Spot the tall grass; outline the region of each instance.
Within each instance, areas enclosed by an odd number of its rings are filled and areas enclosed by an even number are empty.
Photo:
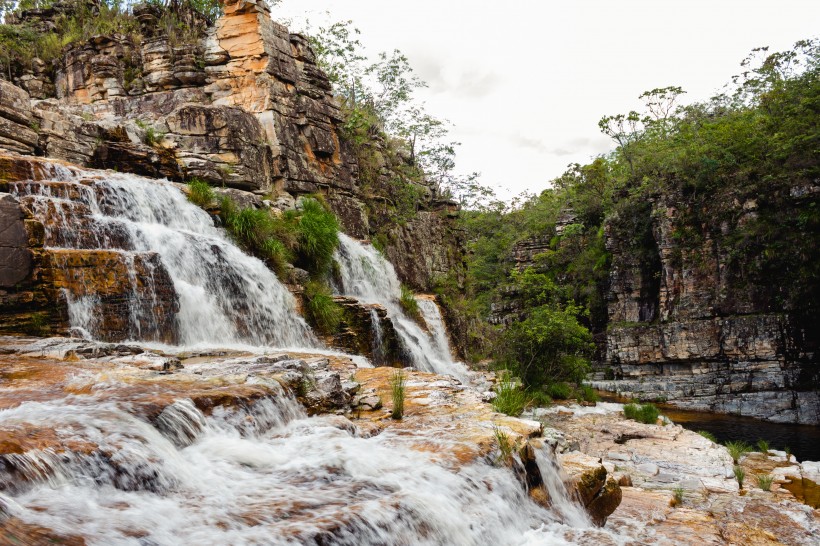
[[[201,207],[203,207],[214,201],[215,197],[214,191],[207,182],[199,178],[192,178],[187,184],[189,189],[188,198],[191,202]]]
[[[423,323],[423,319],[414,293],[410,288],[403,284],[401,286],[401,293],[399,301],[400,305],[404,311],[410,318],[419,323]]]
[[[770,449],[770,445],[767,441],[763,439],[759,439],[757,442],[757,446],[759,451],[765,455],[767,455]]]
[[[739,485],[740,489],[743,489],[744,482],[746,473],[743,467],[738,465],[734,465],[733,472]]]
[[[704,430],[700,430],[696,433],[711,441],[715,443],[717,443],[717,439],[713,433]]]
[[[656,424],[660,414],[658,408],[650,403],[641,405],[631,404],[626,404],[623,409],[625,417],[645,424]]]
[[[324,282],[316,281],[309,281],[305,287],[305,292],[307,316],[308,320],[322,333],[329,334],[336,332],[342,319],[342,309],[334,300],[330,290]]]
[[[301,200],[301,210],[297,214],[298,218],[296,228],[298,243],[298,253],[306,269],[315,275],[324,275],[329,269],[334,252],[339,244],[338,234],[340,227],[338,220],[334,214],[328,210],[319,199],[311,197]]]
[[[398,420],[402,419],[404,414],[404,406],[406,390],[406,377],[403,370],[397,370],[391,374],[390,381],[392,400],[391,418]]]
[[[525,391],[518,385],[509,372],[502,372],[499,380],[495,388],[496,396],[492,402],[493,407],[497,412],[512,416],[517,416],[521,414],[526,407],[528,402],[528,397]]]
[[[510,464],[512,463],[513,455],[513,443],[510,438],[509,435],[496,426],[493,427],[494,434],[499,451],[499,456],[496,461],[497,463]]]
[[[770,491],[774,478],[772,475],[764,474],[760,474],[756,476],[757,483],[759,488],[764,491]]]
[[[750,445],[743,441],[728,441],[724,444],[727,449],[735,464],[737,464],[742,457],[744,455],[752,450]]]

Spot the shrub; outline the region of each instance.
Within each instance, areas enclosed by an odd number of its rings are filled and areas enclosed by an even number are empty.
[[[724,444],[733,460],[736,465],[742,456],[747,453],[751,451],[751,446],[745,442],[741,441],[729,441]]]
[[[27,334],[35,336],[43,336],[50,333],[49,318],[47,313],[37,312],[30,315],[28,323],[25,328]]]
[[[398,370],[391,374],[390,383],[392,398],[392,406],[391,417],[396,420],[402,419],[404,411],[405,389],[405,382],[406,378],[403,370]]]
[[[517,416],[521,414],[526,407],[528,402],[527,394],[525,393],[508,372],[503,372],[495,388],[496,396],[492,403],[493,407],[497,412],[512,416]]]
[[[771,475],[760,474],[756,476],[758,487],[764,491],[771,491],[771,486],[773,482],[774,477]]]
[[[207,182],[199,178],[192,178],[188,183],[189,192],[188,195],[188,199],[193,203],[201,207],[204,207],[213,201],[215,197],[213,190]]]
[[[765,455],[767,455],[770,449],[770,445],[769,445],[768,441],[767,441],[763,439],[759,439],[757,442],[757,446],[759,451]]]
[[[532,389],[540,389],[543,385],[562,382],[580,383],[589,371],[589,357],[594,349],[590,332],[578,322],[577,317],[580,310],[571,305],[564,307],[544,305],[530,311],[527,319],[511,324],[503,334],[503,341],[499,349],[499,362],[521,379],[525,387]],[[549,395],[557,398],[548,390]]]
[[[657,407],[650,403],[641,405],[629,404],[624,406],[623,410],[625,417],[645,424],[656,424],[660,413]]]
[[[542,407],[550,405],[554,400],[546,393],[542,391],[528,391],[529,404],[536,407]]]
[[[743,467],[738,465],[734,465],[733,472],[739,485],[740,489],[742,489],[744,484],[745,476],[745,471]]]
[[[696,433],[711,441],[715,443],[717,443],[717,439],[713,433],[704,430],[701,430]]]

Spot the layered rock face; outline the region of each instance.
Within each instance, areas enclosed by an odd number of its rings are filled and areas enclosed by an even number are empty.
[[[436,276],[462,271],[462,241],[450,218],[453,205],[441,199],[432,187],[421,186],[417,214],[398,225],[390,212],[372,204],[390,200],[389,185],[377,184],[365,190],[360,182],[358,160],[342,136],[343,115],[306,39],[272,20],[264,1],[227,0],[223,7],[224,14],[212,26],[195,17],[179,36],[169,36],[162,24],[162,12],[150,5],[135,5],[132,12],[140,27],[139,35],[102,35],[68,46],[51,70],[25,70],[23,76],[15,75],[12,83],[0,80],[0,148],[24,154],[36,153],[81,165],[183,181],[196,177],[218,187],[237,189],[261,197],[260,206],[292,207],[300,194],[321,193],[340,220],[345,232],[364,240],[378,232],[389,234],[386,251],[403,280],[418,290],[430,290]],[[59,4],[55,9],[24,12],[17,23],[27,21],[46,31],[55,27],[52,20],[65,10]],[[379,167],[378,180],[395,178],[399,165],[387,161]]]
[[[612,255],[608,299],[609,325],[606,338],[606,373],[619,381],[596,382],[599,387],[646,399],[665,399],[683,407],[740,414],[785,422],[820,424],[820,368],[817,349],[819,328],[816,318],[800,307],[809,304],[787,297],[796,287],[776,286],[776,275],[767,285],[752,277],[731,259],[731,241],[757,214],[757,202],[737,203],[734,222],[724,221],[719,233],[707,231],[696,246],[683,246],[680,233],[691,226],[681,217],[680,204],[686,202],[684,196],[662,195],[651,206],[648,218],[653,244],[649,252],[639,253],[630,247],[629,237],[622,232],[626,219],[614,216],[608,224],[607,246]],[[785,206],[798,207],[801,199],[811,198],[811,192],[791,196]],[[741,263],[752,264],[758,258],[747,255]]]

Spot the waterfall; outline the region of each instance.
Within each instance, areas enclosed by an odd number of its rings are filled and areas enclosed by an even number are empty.
[[[268,398],[205,415],[189,400],[181,397],[150,422],[134,414],[136,399],[113,396],[117,385],[109,381],[92,394],[42,402],[28,401],[0,412],[3,426],[55,430],[66,446],[76,442],[76,450],[57,453],[45,449],[7,456],[11,466],[0,466],[0,479],[11,486],[0,489],[0,509],[21,521],[66,535],[82,537],[90,545],[171,544],[291,545],[306,544],[361,545],[408,544],[418,545],[541,544],[592,544],[588,539],[608,533],[565,511],[572,503],[562,488],[550,488],[552,508],[547,509],[533,502],[510,468],[481,458],[466,464],[443,464],[438,453],[416,447],[423,441],[432,442],[442,453],[459,447],[423,430],[360,436],[350,427],[339,425],[338,416],[307,418],[296,402],[281,390]],[[560,479],[554,465],[539,463],[548,484]],[[16,468],[14,482],[2,473]],[[100,447],[89,451],[87,441]]]
[[[381,320],[376,309],[371,308],[370,312],[372,333],[373,334],[372,347],[372,354],[375,362],[380,362],[384,360],[383,334]]]
[[[407,316],[399,302],[401,294],[401,285],[394,268],[372,245],[362,243],[344,234],[340,234],[340,245],[335,257],[338,264],[342,283],[340,288],[343,295],[355,298],[364,303],[379,304],[385,308],[398,336],[414,367],[420,370],[454,376],[463,381],[467,379],[468,373],[464,365],[453,360],[446,338],[446,331],[435,303],[419,298],[421,311],[426,321],[428,313],[431,318],[427,323],[430,332],[426,331],[416,322]]]
[[[124,264],[131,293],[126,302],[124,336],[133,340],[158,341],[168,334],[155,310],[157,302],[169,299],[154,282],[155,273],[169,276],[178,300],[178,309],[172,309],[178,342],[185,346],[243,344],[300,347],[316,346],[317,342],[306,323],[296,312],[294,298],[276,277],[261,261],[242,252],[213,222],[208,214],[188,201],[182,192],[170,182],[117,173],[63,169],[55,171],[62,179],[58,181],[19,182],[11,185],[11,192],[29,206],[46,228],[45,245],[58,259],[69,260],[76,254],[98,251],[107,259]],[[100,298],[92,293],[68,293],[70,327],[100,338]],[[90,286],[90,282],[79,278],[78,286]]]

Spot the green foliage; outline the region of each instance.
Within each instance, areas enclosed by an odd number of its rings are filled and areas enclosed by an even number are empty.
[[[764,439],[759,439],[757,442],[757,446],[760,453],[767,455],[770,449],[770,446],[768,442]]]
[[[568,384],[564,382],[559,382],[555,383],[552,383],[546,386],[544,390],[549,397],[556,400],[564,400],[569,399],[572,395],[572,387]]]
[[[674,506],[678,506],[683,504],[685,490],[681,487],[673,488],[673,492]]]
[[[789,446],[785,446],[783,449],[783,450],[786,454],[786,459],[788,463],[791,459],[792,453],[791,454],[791,449]]]
[[[265,260],[281,277],[284,273],[286,264],[294,262],[309,271],[314,279],[321,280],[330,272],[333,253],[338,245],[339,224],[336,218],[318,198],[306,198],[301,201],[301,209],[280,216],[268,210],[238,207],[234,201],[228,197],[221,197],[219,201],[221,218],[225,227],[235,240],[250,252]]]
[[[166,134],[156,130],[156,128],[149,124],[141,120],[135,120],[136,125],[144,131],[143,140],[144,144],[154,147],[160,144]]]
[[[410,288],[403,284],[402,283],[399,302],[402,309],[408,316],[417,322],[423,324],[423,319],[414,293]]]
[[[752,449],[750,445],[743,441],[728,441],[724,443],[724,444],[736,465],[746,453],[750,453]]]
[[[392,401],[391,418],[397,420],[402,419],[404,412],[404,407],[406,384],[406,377],[403,370],[397,370],[390,375],[390,382]]]
[[[657,407],[650,403],[642,405],[628,404],[624,405],[623,411],[626,418],[646,424],[656,424],[659,417],[660,413]]]
[[[764,491],[770,491],[774,478],[772,475],[764,474],[758,474],[756,477],[757,484],[760,489]]]
[[[493,407],[497,412],[512,416],[519,416],[528,405],[528,396],[521,387],[507,371],[500,375],[499,380],[495,387],[496,396],[492,402]]]
[[[600,400],[600,396],[593,390],[591,386],[587,385],[579,385],[575,391],[575,395],[577,399],[587,402],[597,402]]]
[[[49,318],[48,314],[41,312],[31,313],[28,323],[25,328],[26,333],[33,336],[44,336],[49,334],[51,330],[49,323]]]
[[[321,332],[325,334],[333,334],[338,330],[342,317],[342,309],[334,300],[331,292],[329,288],[325,283],[318,281],[311,281],[306,284],[304,293],[306,300],[306,316],[310,323],[314,326]]]
[[[738,465],[734,465],[733,472],[739,485],[740,489],[743,489],[744,482],[746,473],[743,467]]]
[[[496,460],[497,464],[511,465],[513,461],[513,456],[514,444],[509,435],[496,426],[493,426],[494,435],[499,451],[499,455]]]
[[[296,230],[298,245],[297,251],[301,262],[312,274],[321,276],[327,273],[332,262],[333,254],[339,244],[338,233],[340,229],[338,220],[334,214],[328,210],[325,204],[315,197],[310,197],[301,200],[301,210],[296,215]]]
[[[547,383],[566,382],[580,383],[589,371],[589,359],[594,348],[589,331],[578,323],[577,316],[579,309],[571,304],[565,306],[546,304],[531,310],[526,318],[509,326],[503,335],[499,362],[521,379],[527,388],[538,389]]]
[[[717,443],[717,439],[714,434],[708,431],[702,430],[696,432],[698,434],[709,440],[714,443]]]
[[[215,195],[210,185],[204,180],[195,177],[189,180],[187,184],[189,189],[188,198],[191,202],[201,207],[203,207],[211,203],[215,200]]]

